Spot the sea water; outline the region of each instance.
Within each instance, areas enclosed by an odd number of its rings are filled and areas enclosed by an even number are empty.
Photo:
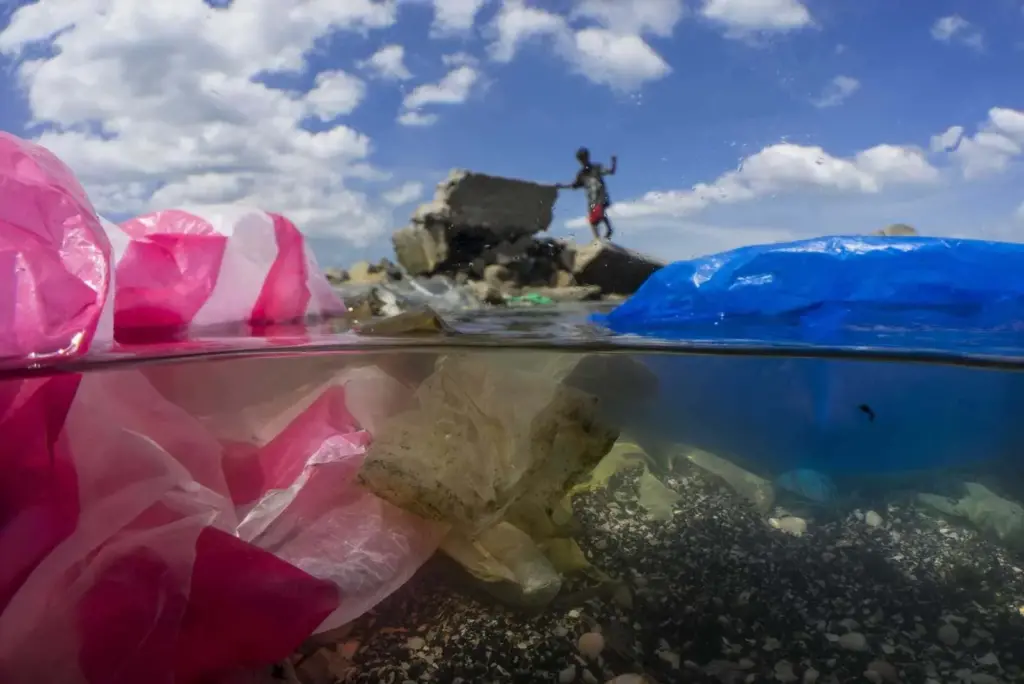
[[[216,480],[202,507],[248,487],[260,494],[237,510],[233,534],[340,588],[349,608],[318,627],[287,659],[258,670],[263,681],[343,682],[863,682],[1009,682],[1024,679],[1024,481],[1020,461],[1024,439],[1017,415],[1023,374],[1011,364],[975,364],[963,359],[875,359],[846,355],[691,349],[611,334],[588,321],[593,308],[583,306],[449,316],[452,332],[363,336],[323,329],[278,330],[268,337],[216,335],[184,347],[89,359],[61,370],[78,374],[113,421],[133,407],[116,405],[115,393],[154,402],[125,429],[158,431],[163,416],[196,443],[176,459],[184,489]],[[200,436],[236,448],[219,463],[199,463]],[[320,421],[313,439],[271,449],[310,415]],[[331,473],[307,506],[300,493],[318,468]],[[260,452],[262,485],[242,475],[253,448]],[[318,404],[331,386],[345,388],[341,404]],[[153,433],[139,439],[167,444],[168,435]]]

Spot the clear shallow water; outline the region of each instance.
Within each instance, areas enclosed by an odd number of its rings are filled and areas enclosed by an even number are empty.
[[[206,427],[217,442],[271,444],[331,387],[344,388],[343,405],[331,406],[328,416],[345,409],[372,438],[365,458],[315,466],[330,475],[315,504],[242,536],[315,574],[337,581],[362,608],[288,660],[261,673],[269,681],[287,681],[291,669],[302,682],[603,682],[634,674],[649,682],[1012,682],[1024,678],[1024,489],[1018,463],[1024,439],[1018,427],[1021,374],[962,359],[851,359],[851,353],[691,349],[611,334],[588,322],[593,306],[449,315],[454,334],[367,336],[323,329],[280,329],[263,338],[215,334],[182,347],[101,356],[63,369],[78,372],[109,420],[131,405]],[[404,584],[394,574],[414,560],[411,540],[382,562],[382,539],[426,540],[436,532],[441,546]],[[334,516],[356,493],[381,501],[390,514],[348,511],[344,526]],[[239,464],[226,459],[221,465],[230,489]],[[156,422],[131,427],[158,442]]]

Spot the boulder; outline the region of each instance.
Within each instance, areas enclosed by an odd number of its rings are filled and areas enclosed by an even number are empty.
[[[871,235],[882,236],[916,236],[920,234],[913,227],[906,224],[893,224],[882,229],[876,231]]]
[[[397,261],[408,273],[414,276],[433,274],[449,257],[449,247],[445,227],[437,224],[413,224],[395,232],[391,238]]]
[[[348,271],[348,281],[354,284],[378,284],[389,280],[388,273],[377,266],[365,261],[360,261],[352,265]]]
[[[554,204],[557,198],[557,189],[552,186],[454,169],[445,180],[438,184],[434,200],[419,207],[412,218],[414,223],[425,225],[439,223],[457,228],[470,227],[477,231],[487,231],[493,238],[492,242],[513,241],[521,236],[546,230],[552,221]]]
[[[633,293],[646,281],[648,277],[664,265],[651,258],[606,241],[595,240],[591,243],[576,250],[573,261],[572,272],[578,285],[595,285],[601,288],[602,293],[628,295]]]
[[[586,356],[505,351],[493,354],[480,353],[450,354],[437,362],[434,373],[419,386],[411,399],[415,407],[390,418],[379,427],[359,474],[359,481],[376,495],[424,518],[445,522],[472,537],[498,523],[512,504],[529,501],[545,509],[560,501],[570,481],[596,465],[615,442],[619,432],[600,417],[600,398],[562,382]]]

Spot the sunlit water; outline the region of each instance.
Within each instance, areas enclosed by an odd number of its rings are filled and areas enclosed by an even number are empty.
[[[122,377],[126,387],[139,372],[171,405],[237,439],[285,425],[295,406],[332,381],[345,386],[347,407],[374,438],[358,484],[404,511],[451,530],[439,551],[404,586],[384,598],[374,595],[366,613],[264,674],[269,680],[315,682],[804,682],[1010,682],[1024,679],[1024,507],[1019,465],[1024,429],[1019,427],[1024,374],[953,359],[858,359],[855,355],[690,351],[632,338],[616,338],[589,321],[590,313],[610,307],[582,306],[448,315],[454,333],[382,337],[281,330],[275,343],[213,335],[182,361],[152,351],[147,362],[119,353],[67,368]]]

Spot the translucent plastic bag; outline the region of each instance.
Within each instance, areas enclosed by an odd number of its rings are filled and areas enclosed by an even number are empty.
[[[0,283],[0,358],[39,361],[82,353],[95,343],[108,343],[113,336],[111,245],[87,195],[70,170],[48,150],[0,131],[0,271],[5,275]]]
[[[113,236],[117,254],[116,324],[119,341],[137,342],[184,334],[190,328],[246,323],[258,327],[344,313],[343,304],[322,273],[298,228],[283,216],[245,207],[207,207],[200,211],[170,210],[144,215],[121,224],[119,233]]]
[[[145,681],[184,684],[213,681],[284,658],[311,634],[351,621],[397,588],[434,552],[447,528],[400,510],[361,488],[355,479],[373,437],[366,427],[404,408],[411,391],[366,360],[325,362],[322,356],[210,361],[195,359],[91,372],[83,355],[100,353],[113,341],[159,341],[161,354],[193,350],[186,333],[205,325],[267,325],[340,311],[343,305],[318,272],[301,235],[284,218],[250,210],[226,210],[217,216],[168,212],[128,222],[123,230],[99,218],[67,168],[38,146],[0,134],[0,252],[11,266],[0,345],[9,374],[0,380],[0,575],[0,681],[15,683],[126,684]],[[77,371],[28,376],[23,371],[60,363],[77,356]],[[112,257],[123,274],[115,293]]]

